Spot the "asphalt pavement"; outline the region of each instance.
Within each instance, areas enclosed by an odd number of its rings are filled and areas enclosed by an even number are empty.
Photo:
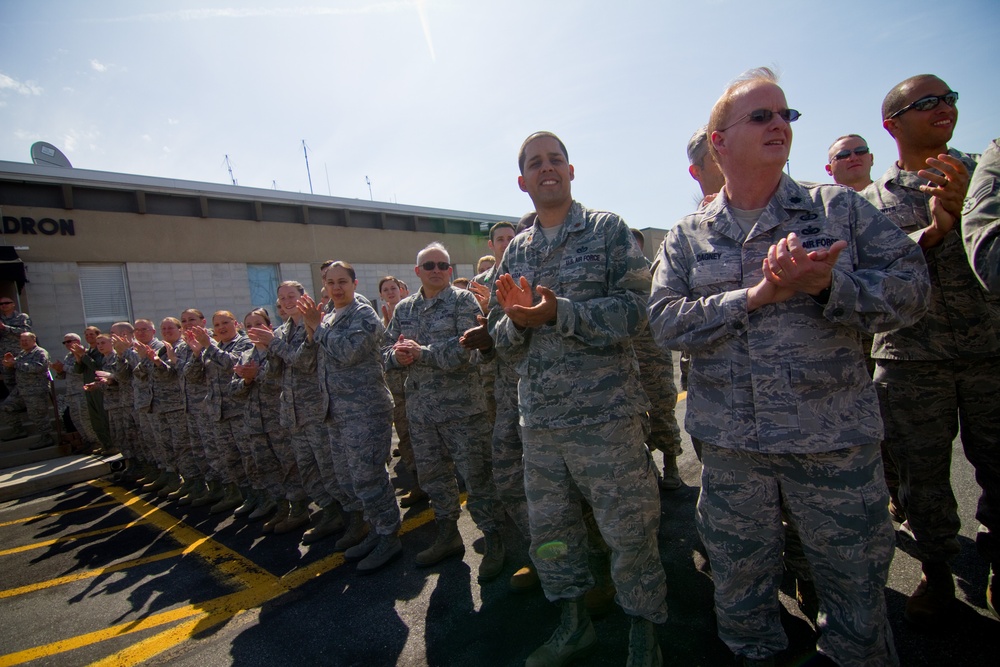
[[[227,665],[271,667],[289,665],[522,665],[529,652],[546,640],[558,623],[558,609],[539,592],[509,593],[506,579],[527,560],[525,544],[509,553],[506,571],[498,580],[482,585],[475,581],[483,543],[466,511],[460,521],[467,553],[430,568],[416,568],[413,555],[434,541],[432,513],[425,503],[405,511],[402,557],[370,577],[357,575],[327,539],[309,547],[298,544],[299,534],[261,537],[258,524],[208,513],[117,486],[104,479],[0,503],[0,665]],[[975,552],[977,486],[971,468],[956,445],[952,478],[962,515],[962,552],[954,563],[959,598],[951,622],[932,633],[912,628],[901,618],[905,600],[919,579],[919,564],[906,553],[906,538],[900,534],[886,594],[896,643],[903,666],[998,665],[1000,623],[986,610],[984,592],[988,568]],[[693,522],[700,470],[686,437],[680,468],[685,487],[661,494],[660,550],[669,586],[670,620],[658,630],[666,665],[730,665],[732,657],[716,636],[711,582]],[[781,657],[782,665],[817,665],[814,629],[794,604],[792,582],[786,582],[782,595],[790,647]],[[624,665],[629,622],[618,609],[596,622],[599,650],[574,665]],[[394,458],[394,483],[406,485],[404,467]],[[683,424],[684,400],[676,411]]]

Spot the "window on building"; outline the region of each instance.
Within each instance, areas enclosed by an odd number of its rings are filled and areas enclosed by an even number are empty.
[[[279,283],[278,266],[274,264],[247,264],[247,272],[251,301],[253,308],[263,307],[270,313],[272,322],[278,322],[275,304],[276,300],[277,287]]]
[[[125,264],[79,264],[78,268],[86,326],[98,326],[103,331],[107,331],[115,322],[132,320]]]

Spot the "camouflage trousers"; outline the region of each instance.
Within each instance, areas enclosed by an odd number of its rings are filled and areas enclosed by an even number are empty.
[[[108,420],[112,442],[121,452],[124,458],[136,458],[142,456],[142,450],[137,447],[140,437],[133,409],[124,407],[117,407],[107,410]]]
[[[297,463],[291,450],[286,429],[280,428],[268,433],[247,433],[245,439],[252,453],[258,478],[251,483],[254,488],[266,490],[274,499],[285,499],[293,502],[304,501],[307,497],[299,479]]]
[[[107,413],[103,404],[103,395],[101,391],[86,391],[84,395],[91,421],[91,425],[98,438],[99,442],[106,447],[110,447],[113,445]]]
[[[215,471],[209,464],[206,453],[210,446],[209,444],[215,437],[213,424],[204,401],[198,401],[188,400],[187,416],[189,437],[188,450],[202,477],[207,481],[218,481],[218,477]]]
[[[155,463],[159,469],[176,472],[176,462],[167,454],[168,450],[163,447],[157,432],[157,420],[151,412],[143,411],[135,411],[134,415],[139,436],[137,451],[143,459]]]
[[[394,406],[392,413],[392,423],[397,435],[400,455],[406,468],[412,475],[416,475],[416,465],[412,445],[408,418],[406,412],[406,406],[403,382],[404,376],[394,371],[386,371],[387,384],[390,389]]]
[[[257,477],[256,465],[249,445],[243,436],[239,416],[214,422],[215,437],[206,453],[209,463],[216,471],[219,476],[219,481],[225,484],[234,483],[242,486],[253,485]]]
[[[85,444],[91,447],[96,447],[99,443],[98,436],[93,427],[87,405],[86,397],[84,393],[66,394],[66,404],[69,409],[71,420],[74,426],[80,434]]]
[[[499,369],[495,386],[496,414],[492,436],[493,477],[501,503],[525,540],[530,540],[530,532],[524,476],[523,447],[520,430],[517,402],[517,387],[518,377],[511,369],[508,374]]]
[[[976,544],[983,557],[993,564],[1000,565],[1000,357],[987,359],[932,361],[910,361],[878,360],[875,377],[886,434],[885,444],[899,472],[899,499],[907,516],[907,524],[915,539],[915,556],[923,562],[942,562],[959,553],[958,533],[961,525],[951,484],[952,443],[960,431],[965,456],[975,469],[976,479],[981,488],[976,517],[981,524]]]
[[[658,539],[660,504],[652,457],[643,443],[649,428],[645,416],[634,415],[595,425],[556,429],[523,429],[525,480],[531,539],[530,553],[547,598],[552,601],[579,597],[595,585],[589,562],[590,544],[579,496],[589,504],[601,536],[611,550],[611,576],[617,590],[616,601],[627,614],[662,623],[667,619],[665,572],[660,558]]]
[[[160,447],[165,453],[171,464],[170,470],[179,473],[185,480],[201,476],[201,471],[191,453],[191,440],[187,416],[181,409],[172,411],[151,413],[156,437]]]
[[[415,457],[421,486],[432,500],[436,521],[457,521],[460,514],[459,490],[455,474],[456,468],[465,482],[467,493],[467,508],[478,528],[485,533],[499,531],[505,522],[504,511],[498,497],[493,477],[490,449],[490,426],[481,413],[471,416],[434,424],[410,423]]]
[[[38,432],[45,433],[50,432],[50,427],[54,414],[48,393],[33,392],[23,397],[17,389],[0,403],[0,410],[6,423],[13,429],[19,431],[24,430],[23,424],[25,416],[38,428]]]
[[[666,456],[675,457],[681,454],[681,435],[675,414],[678,393],[674,380],[672,360],[670,353],[658,349],[656,354],[645,355],[639,359],[641,384],[651,404],[649,415],[650,425],[650,432],[646,442],[650,449],[659,450]]]
[[[319,506],[329,505],[335,499],[342,504],[351,502],[339,486],[327,429],[324,423],[317,422],[289,429],[289,443],[296,462],[302,486],[307,496]]]
[[[888,499],[878,443],[816,454],[766,454],[724,449],[703,442],[702,488],[697,510],[698,530],[711,562],[719,636],[734,653],[754,659],[767,658],[787,647],[787,639],[781,624],[778,590],[782,577],[783,526],[782,503],[790,526],[798,532],[819,597],[818,650],[842,667],[899,665],[888,620],[884,592],[894,548],[894,535],[888,513]]]
[[[345,494],[357,497],[363,508],[365,518],[379,535],[395,535],[400,528],[400,511],[386,466],[391,447],[392,425],[391,411],[373,414],[352,415],[350,420],[327,422],[341,483],[346,485]]]

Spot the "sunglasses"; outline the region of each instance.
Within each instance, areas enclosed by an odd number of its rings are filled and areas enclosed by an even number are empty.
[[[441,271],[448,271],[451,267],[450,263],[446,262],[439,262],[427,261],[420,266],[426,271],[431,271],[436,268]]]
[[[861,146],[852,150],[848,149],[844,149],[833,156],[831,161],[840,161],[849,158],[852,154],[859,156],[861,156],[869,154],[870,150],[868,146]]]
[[[919,99],[890,115],[887,119],[893,119],[912,109],[920,111],[928,111],[938,106],[942,100],[949,106],[954,107],[959,97],[958,93],[954,91],[950,91],[942,95],[938,96],[932,95]]]
[[[70,345],[76,342],[78,342],[74,340],[66,340],[62,341],[62,344],[66,345]]]
[[[10,301],[6,301],[4,302],[0,302],[0,305],[15,305],[14,302]]]
[[[757,109],[746,114],[730,125],[720,131],[725,131],[746,120],[750,123],[757,124],[764,124],[770,122],[775,114],[787,123],[795,122],[801,115],[799,111],[792,109],[784,109],[776,112],[769,109]]]

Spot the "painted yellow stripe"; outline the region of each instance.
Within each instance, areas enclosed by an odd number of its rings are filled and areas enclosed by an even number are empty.
[[[69,509],[50,512],[4,522],[0,522],[0,528],[48,518],[60,516],[71,513],[112,505],[120,504],[113,500],[109,500],[88,505]]]
[[[93,569],[33,584],[0,591],[0,599],[11,597],[57,586],[126,570],[131,568],[180,556],[185,552],[182,548],[150,556],[126,561],[105,567]]]
[[[686,399],[687,393],[687,391],[682,391],[678,393],[677,401],[678,403]]]
[[[0,550],[0,556],[4,556],[42,548],[63,543],[125,530],[129,528],[147,523],[147,522],[140,518],[127,523],[95,530],[78,533],[49,540],[46,540],[4,550]]]
[[[219,543],[164,511],[121,488],[102,480],[88,482],[120,502],[126,504],[144,520],[167,533],[173,539],[185,546],[184,554],[195,554],[204,559],[224,575],[238,581],[246,587],[253,587],[275,582],[276,577],[240,554]]]
[[[201,605],[204,617],[194,618],[139,642],[100,661],[93,663],[89,667],[127,667],[139,664],[190,639],[196,635],[229,620],[239,614],[268,602],[345,563],[343,553],[336,553],[293,571],[282,577],[274,584],[225,596]],[[400,536],[434,520],[433,509],[428,509],[404,522],[400,530]],[[461,501],[466,501],[466,494],[462,494]]]

